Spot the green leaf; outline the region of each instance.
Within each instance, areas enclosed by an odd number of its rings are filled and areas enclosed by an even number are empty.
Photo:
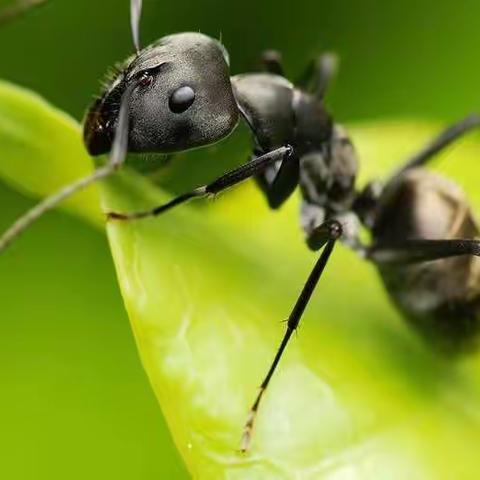
[[[108,233],[122,292],[142,360],[177,445],[193,477],[203,479],[344,479],[427,479],[476,478],[480,421],[480,369],[477,355],[455,362],[438,358],[423,345],[389,303],[375,269],[341,246],[336,250],[301,324],[301,328],[289,347],[261,407],[250,453],[242,456],[237,451],[246,414],[283,334],[283,324],[316,257],[305,248],[298,226],[298,198],[293,198],[281,212],[271,213],[251,183],[227,193],[201,210],[190,204],[160,218],[128,223],[110,223]],[[403,122],[376,122],[351,129],[362,160],[362,180],[388,173],[438,129],[427,123]],[[169,197],[136,173],[125,171],[102,186],[103,209],[131,211],[163,203]],[[466,188],[476,209],[480,208],[476,162],[480,148],[471,141],[449,150],[434,166],[453,177]],[[64,177],[63,165],[43,156],[52,178]],[[22,185],[27,162],[18,168],[15,181]],[[37,138],[35,124],[29,126],[32,141]],[[67,147],[60,155],[74,158]],[[1,145],[8,134],[0,128]],[[8,162],[19,163],[12,152]],[[56,138],[63,134],[57,123]]]
[[[81,141],[78,123],[65,113],[55,108],[33,92],[4,81],[0,81],[0,176],[11,186],[31,196],[42,197],[87,174],[92,168],[92,162]],[[66,201],[64,206],[74,214],[98,225],[102,222],[99,206],[98,188],[92,187]]]
[[[121,288],[144,364],[180,451],[195,478],[314,478],[465,478],[461,474],[475,471],[477,448],[475,440],[480,435],[477,358],[460,366],[435,358],[418,340],[387,301],[374,269],[341,246],[334,254],[296,338],[290,346],[260,410],[252,451],[246,457],[236,453],[247,411],[278,346],[284,327],[281,321],[286,318],[316,257],[304,247],[297,225],[298,198],[293,200],[280,214],[268,211],[258,192],[250,185],[224,195],[204,212],[187,207],[160,218],[125,224],[110,224],[108,230]],[[366,126],[353,131],[369,170],[390,170],[400,160],[398,153],[432,130],[420,124],[403,123]],[[105,208],[129,212],[164,202],[167,197],[143,180],[128,174],[111,181],[104,190]],[[458,153],[464,184],[470,183],[469,167],[473,167],[478,148],[469,147]],[[383,149],[375,150],[377,135]]]

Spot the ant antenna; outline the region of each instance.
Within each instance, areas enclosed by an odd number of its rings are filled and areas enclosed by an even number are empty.
[[[114,138],[108,161],[105,165],[95,170],[91,175],[82,178],[63,188],[56,193],[45,199],[39,203],[19,218],[0,238],[0,254],[22,233],[33,223],[47,212],[55,207],[61,202],[75,193],[104,178],[108,177],[119,169],[123,164],[126,157],[128,145],[129,123],[129,109],[131,93],[134,87],[130,87],[123,95],[121,102],[121,106]]]
[[[22,15],[26,13],[30,10],[41,6],[46,3],[47,0],[18,0],[14,4],[10,6],[3,9],[0,13],[0,25],[6,24],[9,22],[14,20]]]
[[[22,233],[33,223],[47,212],[55,207],[62,201],[79,191],[100,180],[110,176],[122,166],[125,160],[128,148],[129,126],[129,109],[131,94],[134,87],[132,86],[125,91],[122,97],[118,120],[108,162],[103,166],[94,171],[91,175],[80,179],[69,185],[63,188],[56,193],[45,199],[23,215],[0,237],[0,254]],[[139,28],[142,6],[142,0],[131,0],[131,22],[133,41],[138,54],[140,51],[139,32]],[[33,4],[40,3],[47,0],[24,0],[24,4]]]
[[[131,25],[133,41],[137,54],[138,55],[141,49],[140,44],[140,21],[142,10],[142,0],[131,0]]]

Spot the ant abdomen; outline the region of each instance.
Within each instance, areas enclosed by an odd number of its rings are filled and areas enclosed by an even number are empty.
[[[381,275],[389,295],[411,324],[431,343],[440,350],[449,353],[457,353],[470,350],[476,346],[480,320],[480,258],[472,255],[462,255],[432,261],[420,262],[377,263]],[[465,194],[457,184],[437,174],[422,168],[415,168],[402,174],[386,188],[380,199],[372,231],[375,245],[395,245],[413,240],[473,239],[479,237],[479,230]]]

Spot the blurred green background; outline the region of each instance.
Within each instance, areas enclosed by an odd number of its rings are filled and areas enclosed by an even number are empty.
[[[0,320],[0,479],[117,479],[188,478],[171,440],[140,364],[119,293],[105,237],[63,213],[53,213],[43,220],[0,260],[0,294],[3,316]],[[428,118],[451,121],[480,108],[480,28],[480,2],[476,0],[405,0],[401,2],[343,0],[301,0],[297,2],[203,0],[192,2],[145,0],[142,37],[145,44],[166,33],[194,29],[222,38],[231,55],[233,73],[254,69],[259,52],[268,47],[282,50],[287,69],[296,77],[311,57],[324,49],[336,50],[342,57],[341,73],[329,98],[331,109],[343,123],[376,118]],[[99,81],[108,67],[131,52],[127,0],[54,0],[0,31],[1,58],[0,76],[36,90],[52,102],[80,120],[93,95],[99,91]],[[0,185],[0,226],[2,230],[33,202]],[[178,190],[180,183],[192,183],[212,172],[202,168],[210,161],[209,154],[195,153],[199,159],[187,170],[179,168],[167,179]],[[238,158],[246,154],[243,146],[235,151]]]

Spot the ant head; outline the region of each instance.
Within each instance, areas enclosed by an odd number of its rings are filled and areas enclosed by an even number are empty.
[[[118,123],[120,108],[124,93],[128,91],[128,113],[129,119],[128,150],[132,152],[159,153],[182,151],[216,142],[230,134],[238,122],[238,110],[229,77],[228,56],[224,48],[218,41],[198,33],[182,33],[165,37],[128,60],[125,66],[99,99],[91,107],[85,120],[84,129],[85,143],[91,155],[98,155],[110,152]]]

